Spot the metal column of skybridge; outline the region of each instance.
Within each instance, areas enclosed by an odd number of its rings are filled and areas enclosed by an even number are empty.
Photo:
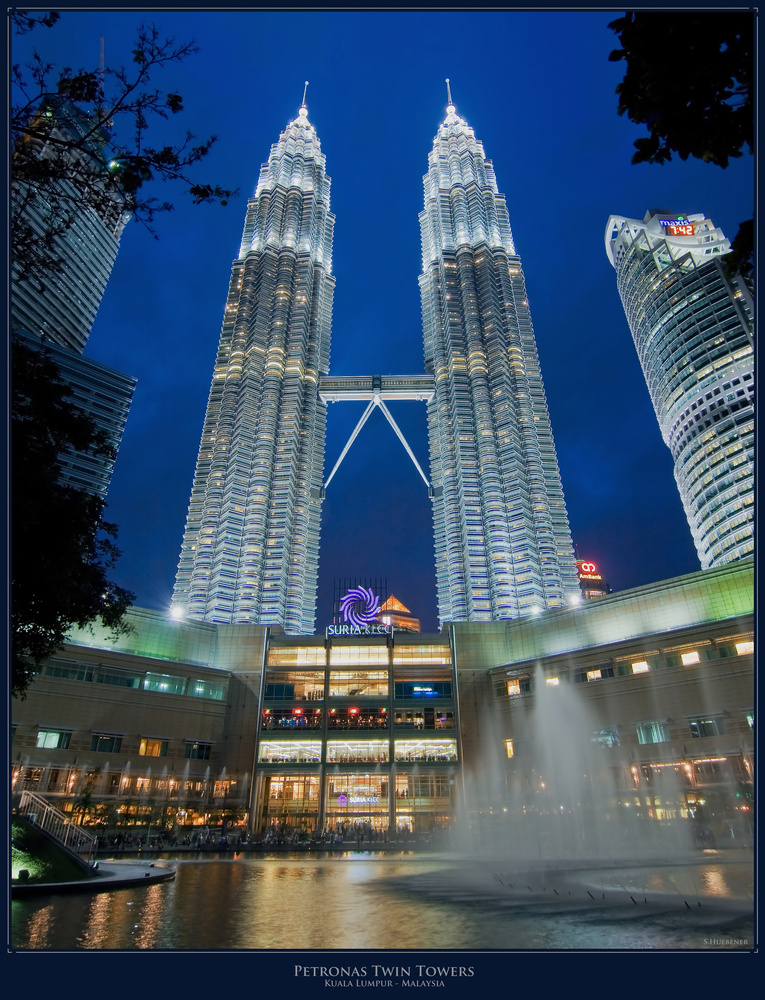
[[[322,376],[319,380],[319,395],[322,401],[328,402],[368,400],[368,405],[352,433],[324,485],[326,489],[374,408],[379,407],[404,447],[429,490],[431,486],[409,445],[386,405],[384,400],[410,400],[430,402],[435,392],[434,378],[430,375],[388,376]]]

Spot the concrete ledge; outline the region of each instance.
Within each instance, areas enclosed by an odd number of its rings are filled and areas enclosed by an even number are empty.
[[[149,885],[172,880],[175,876],[175,869],[155,863],[144,863],[113,861],[109,860],[108,867],[99,867],[96,877],[66,882],[50,883],[26,882],[13,881],[11,888],[13,898],[25,898],[30,896],[65,893],[110,891],[123,888]]]

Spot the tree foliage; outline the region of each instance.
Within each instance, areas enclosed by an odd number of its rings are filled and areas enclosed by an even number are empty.
[[[618,35],[622,47],[611,52],[610,61],[627,60],[626,76],[616,89],[619,97],[618,112],[637,124],[645,124],[650,136],[636,140],[632,162],[664,163],[671,160],[674,152],[684,160],[691,156],[726,168],[731,158],[739,158],[747,146],[753,152],[754,134],[753,86],[754,76],[754,14],[745,12],[640,12],[629,12],[609,25]]]
[[[43,279],[46,272],[62,268],[55,242],[68,231],[77,213],[91,208],[107,219],[118,209],[128,211],[156,237],[154,223],[158,214],[171,210],[173,205],[152,195],[152,182],[174,182],[197,204],[218,202],[224,206],[236,192],[195,176],[195,169],[210,152],[216,140],[215,136],[200,140],[186,130],[176,142],[153,144],[148,135],[152,127],[185,111],[181,94],[160,90],[152,83],[157,72],[198,52],[195,44],[162,37],[156,27],[142,24],[133,43],[131,68],[73,69],[65,67],[57,71],[35,51],[27,65],[13,64],[11,123],[13,202],[11,236],[15,279]],[[24,11],[12,13],[16,34],[25,34],[40,25],[54,26],[59,15],[33,16]],[[46,222],[43,234],[30,222],[28,208],[34,200],[45,206]]]
[[[72,450],[113,457],[113,450],[90,417],[70,401],[71,389],[61,380],[60,372],[49,351],[33,348],[14,338],[11,358],[12,396],[11,424],[12,468],[11,493],[12,519],[11,587],[12,693],[23,698],[37,665],[58,649],[73,626],[83,627],[97,620],[117,635],[130,630],[123,618],[135,595],[107,580],[107,574],[121,554],[115,544],[117,528],[102,518],[104,503],[99,497],[60,483],[60,454]]]
[[[666,163],[676,154],[683,160],[693,157],[726,168],[730,161],[754,150],[754,12],[741,11],[661,11],[628,12],[608,26],[619,36],[621,47],[611,52],[609,59],[628,63],[623,81],[615,88],[619,98],[618,113],[647,128],[648,136],[636,139],[632,163]],[[729,275],[738,271],[749,276],[753,269],[753,219],[742,222],[724,263]]]

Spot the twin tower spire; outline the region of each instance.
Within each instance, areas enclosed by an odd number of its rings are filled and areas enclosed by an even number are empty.
[[[580,589],[520,259],[515,251],[505,202],[481,143],[455,109],[447,79],[448,116],[435,136],[424,181],[424,207],[420,215],[422,271],[419,279],[423,319],[425,374],[376,380],[366,375],[354,380],[355,396],[383,406],[386,394],[417,385],[416,397],[427,404],[439,623],[512,619],[574,602]],[[331,268],[335,217],[330,210],[330,184],[316,129],[307,121],[306,83],[298,116],[284,129],[261,170],[255,195],[249,200],[239,254],[234,260],[173,597],[173,612],[192,620],[277,625],[292,634],[311,634],[315,630],[327,404],[349,388],[329,375],[332,302],[336,283]]]

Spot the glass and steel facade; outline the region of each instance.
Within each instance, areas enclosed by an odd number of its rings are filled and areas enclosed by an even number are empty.
[[[114,456],[71,450],[59,455],[61,482],[73,488],[86,491],[106,499],[118,450],[121,442],[136,383],[136,379],[57,345],[46,343],[45,348],[60,370],[61,377],[70,388],[72,403],[93,420],[99,430],[106,434],[106,441],[114,450]],[[18,330],[15,335],[19,344],[34,350],[43,350],[43,345],[39,338],[25,335]]]
[[[643,222],[611,215],[605,232],[606,252],[616,271],[617,285],[664,441],[672,453],[676,481],[702,567],[712,568],[753,554],[754,488],[754,400],[753,309],[750,291],[740,275],[730,281],[725,275],[720,260],[730,249],[730,241],[703,215],[682,216],[664,212],[648,212]]]
[[[420,216],[423,270],[420,278],[426,370],[435,377],[435,394],[428,408],[439,617],[442,622],[486,621],[516,618],[576,601],[579,591],[573,549],[521,263],[514,244],[504,196],[499,193],[493,167],[472,129],[451,104],[434,140],[424,181],[425,207]]]
[[[99,175],[108,176],[104,136],[97,132],[89,148],[70,157],[69,178],[58,181],[57,204],[52,205],[43,193],[24,183],[13,184],[12,214],[21,216],[23,226],[28,226],[39,240],[41,258],[49,256],[60,261],[60,269],[46,271],[44,280],[22,278],[23,268],[12,258],[11,315],[12,328],[22,330],[80,354],[85,347],[117,256],[121,234],[131,215],[127,201],[116,190],[112,195],[100,197],[97,210],[89,204],[81,191],[101,187]],[[93,130],[93,121],[79,108],[67,100],[48,98],[38,112],[39,131],[64,143],[70,135],[76,143],[81,143],[84,135]],[[69,222],[67,230],[55,238],[50,251],[45,250],[45,235],[57,218],[66,216]],[[34,155],[44,159],[50,155],[43,140],[35,140]]]
[[[334,218],[329,209],[330,184],[316,131],[303,107],[281,134],[261,172],[255,195],[249,200],[240,250],[233,267],[173,597],[174,608],[188,619],[214,622],[279,624],[288,633],[314,632],[326,408],[318,393],[319,375],[328,373],[334,280],[331,269]]]
[[[304,646],[286,645],[287,640],[272,636],[268,651],[260,705],[257,758],[252,817],[255,831],[273,831],[276,835],[302,833],[331,838],[360,836],[364,839],[405,833],[428,836],[453,822],[459,760],[456,686],[448,637],[418,637],[417,641],[397,635],[364,640],[306,639]]]

